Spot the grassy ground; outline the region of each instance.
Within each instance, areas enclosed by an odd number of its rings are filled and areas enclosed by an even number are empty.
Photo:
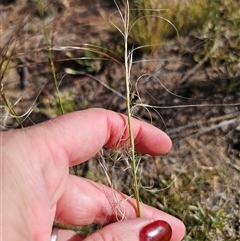
[[[173,148],[168,155],[161,157],[142,156],[139,163],[140,195],[142,201],[168,212],[182,219],[188,228],[184,241],[197,240],[239,240],[240,195],[239,191],[240,159],[240,138],[239,115],[240,108],[239,43],[239,1],[222,0],[216,1],[169,1],[164,5],[164,1],[140,1],[133,1],[131,16],[131,29],[129,43],[129,51],[135,47],[131,74],[133,103],[132,110],[136,117],[151,123],[167,132],[173,140]],[[1,106],[2,130],[18,127],[19,122],[25,127],[57,116],[62,113],[59,103],[59,99],[65,112],[94,107],[101,107],[126,113],[123,42],[122,36],[110,22],[122,28],[112,0],[103,2],[95,0],[88,6],[85,1],[51,2],[37,1],[30,4],[23,1],[8,5],[1,5],[1,60]],[[133,196],[131,172],[128,163],[130,159],[124,150],[120,152],[103,150],[104,161],[99,155],[82,166],[77,167],[78,174],[110,185],[101,164],[104,164],[113,187]]]

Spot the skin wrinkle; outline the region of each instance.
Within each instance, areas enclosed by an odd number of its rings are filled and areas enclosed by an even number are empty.
[[[91,241],[95,241],[96,240],[97,241],[106,240],[105,234],[106,235],[104,231],[103,233],[101,228],[99,231],[100,232],[98,232],[93,235],[92,236]],[[108,235],[107,239],[110,241],[114,241],[110,238],[112,237]]]
[[[102,197],[98,200],[102,202],[101,206],[102,208],[101,209],[96,216],[97,217],[99,217],[93,221],[96,223],[102,225],[106,225],[112,222],[115,222],[122,219],[122,218],[116,209],[120,202],[121,202],[127,199],[128,197],[125,195],[121,193],[116,190],[114,190],[117,194],[118,192],[118,201],[114,200],[114,197],[110,194],[109,194],[107,190],[102,190],[107,188],[103,185],[102,184],[102,189],[98,188],[101,194],[102,192],[105,197],[106,198],[102,198]],[[92,184],[96,189],[96,187],[93,182]],[[121,200],[120,198],[121,196]],[[106,201],[107,199],[107,203]]]
[[[81,205],[74,200],[71,199],[71,197],[69,201],[69,195],[67,191],[64,195],[65,195],[67,199],[63,202],[60,200],[58,204],[58,206],[56,218],[57,220],[62,221],[62,216],[65,216],[66,216],[66,213],[63,215],[62,210],[67,211],[63,210],[66,208],[65,204],[67,201],[68,205],[68,210],[74,210],[74,215],[77,219],[81,220],[81,224],[79,221],[79,225],[87,225],[97,221],[94,218],[96,213],[100,212],[95,204],[102,200],[101,197],[98,196],[97,189],[95,195],[94,199],[93,201],[93,197],[91,192],[89,196],[87,192],[89,188],[85,188],[85,186],[78,187],[75,182],[70,182],[69,181],[68,186],[72,186],[71,195],[77,196],[81,194],[81,200],[81,202],[83,202],[87,203],[89,207],[92,207],[91,212],[95,211],[94,212],[94,215],[89,216],[89,209],[85,207],[85,211],[84,213],[81,211],[83,210]],[[69,180],[74,179],[79,179],[77,180],[83,179],[87,181],[87,179],[81,177],[77,177],[72,175],[70,175]],[[70,218],[67,222],[71,224],[71,216]],[[86,217],[83,216],[85,212]],[[87,220],[86,224],[84,221]],[[82,195],[82,193],[85,195]]]
[[[32,136],[31,127],[22,132],[18,132],[17,138],[12,139],[12,141],[17,143],[15,146],[24,158],[29,168],[25,168],[25,175],[21,177],[19,174],[14,175],[18,180],[17,182],[23,183],[27,183],[30,185],[28,190],[33,190],[32,194],[29,197],[29,194],[27,195],[29,200],[25,202],[32,204],[20,211],[26,216],[26,223],[30,228],[33,222],[38,223],[38,229],[30,229],[36,241],[41,232],[42,236],[44,232],[46,237],[51,230],[43,230],[47,226],[41,227],[43,217],[46,217],[52,215],[49,213],[43,212],[43,210],[48,210],[53,207],[54,199],[48,197],[48,193],[46,193],[46,190],[58,190],[57,188],[49,189],[49,183],[55,183],[46,181],[46,176],[50,177],[54,176],[45,173],[47,169],[40,163],[47,163],[46,167],[51,163],[54,158],[51,158],[47,157],[47,161],[42,154],[45,150],[47,153],[51,153],[50,157],[52,154],[51,150],[47,144],[42,144],[37,146],[43,145],[45,147],[43,151],[40,150],[39,153],[40,154],[36,153],[37,158],[43,158],[39,161],[36,161],[31,154],[31,150],[36,150],[36,145],[39,142],[37,138],[38,135]],[[42,209],[46,200],[52,200],[52,204],[49,204],[49,207]],[[21,139],[30,140],[27,142],[23,145],[19,145]],[[35,221],[28,218],[31,216],[33,216],[28,213],[33,213],[35,217]],[[17,196],[23,197],[26,196],[24,192],[23,192]],[[31,175],[28,170],[32,172],[36,173],[36,175]],[[44,142],[47,138],[43,138],[40,142]],[[51,221],[50,219],[48,227],[51,227]],[[19,192],[22,190],[18,188]],[[55,198],[58,199],[59,195]],[[23,150],[28,150],[27,152]],[[46,148],[48,148],[47,152]],[[17,170],[18,168],[14,169]],[[43,176],[44,178],[40,177]],[[44,182],[40,181],[43,180]],[[18,164],[21,165],[21,163]],[[13,191],[16,192],[16,190]]]
[[[45,237],[49,234],[51,225],[51,220],[47,219],[46,218],[46,217],[50,217],[50,202],[46,203],[47,198],[47,194],[48,193],[44,192],[45,188],[42,188],[42,190],[41,195],[36,195],[34,200],[31,202],[30,203],[29,201],[32,212],[33,215],[34,213],[34,220],[29,218],[28,221],[29,231],[30,229],[33,235],[32,236],[36,238],[33,240],[38,240],[41,235]],[[33,228],[35,229],[31,228],[33,222],[34,223],[37,225]],[[43,224],[42,220],[45,220],[45,223]],[[47,226],[46,224],[46,219],[48,224]],[[30,218],[32,216],[31,214]],[[44,206],[44,210],[43,208]]]
[[[142,140],[140,137],[140,134],[143,132],[142,127],[143,126],[139,126],[138,132],[136,134],[134,138],[135,147],[136,146],[137,146],[141,144]],[[146,137],[144,138],[149,138],[147,137]]]
[[[140,152],[146,152],[146,143],[144,143],[144,140],[151,138],[152,143],[155,138],[154,133],[149,132],[148,131],[144,125],[144,127],[138,122],[136,122],[136,119],[132,118],[133,124],[135,147],[136,150],[139,149],[143,150]],[[118,149],[122,147],[126,147],[129,146],[128,139],[129,141],[129,132],[127,126],[127,117],[119,113],[117,113],[121,118],[122,119],[124,124],[122,125],[118,125],[122,127],[121,131],[113,129],[112,134],[117,132],[112,141],[112,137],[109,138],[109,141],[106,146],[112,146],[112,143],[117,143],[115,144],[113,145]],[[152,149],[157,150],[156,152],[151,154],[154,155],[160,155],[156,153],[158,152],[159,148],[161,149],[163,148],[155,145],[152,145]],[[169,146],[162,151],[166,152],[170,150],[171,146],[171,143],[170,146]],[[110,128],[111,126],[113,121],[111,119],[110,122]],[[118,133],[123,133],[121,137],[120,138]],[[149,125],[149,129],[150,131],[152,126],[148,124]],[[143,135],[143,133],[146,133],[147,131],[148,133],[147,135]],[[144,136],[144,139],[139,137]],[[156,147],[156,148],[153,147],[157,146]]]
[[[13,214],[9,215],[10,211],[6,212],[8,221],[15,220],[13,215],[19,216],[18,225],[33,235],[28,240],[35,238],[35,241],[49,240],[54,213],[56,207],[56,216],[65,223],[80,226],[93,221],[105,224],[114,221],[119,221],[116,217],[116,201],[124,204],[124,214],[128,220],[127,227],[133,222],[136,216],[134,200],[120,193],[115,192],[113,197],[112,189],[101,184],[88,180],[74,176],[68,174],[68,166],[81,163],[90,158],[105,144],[109,147],[114,147],[118,144],[124,127],[126,127],[126,117],[113,112],[99,109],[75,112],[27,129],[27,136],[23,130],[5,133],[8,139],[4,158],[10,161],[9,168],[21,173],[26,179],[19,178],[20,175],[15,175],[18,181],[15,188],[23,190],[24,199],[19,191],[14,193],[18,201],[20,198],[24,205],[17,203],[9,203],[10,194],[4,201],[9,210],[14,210]],[[138,150],[145,151],[150,154],[154,153],[161,154],[165,152],[168,147],[156,150],[152,147],[152,143],[159,143],[161,146],[162,140],[168,141],[166,135],[150,125],[133,120],[134,133],[137,141],[141,140],[139,145],[137,145]],[[180,221],[175,221],[173,217],[151,207],[141,204],[143,217],[158,219],[164,219],[172,224],[176,234],[182,237],[184,230]],[[114,232],[106,226],[104,230],[106,237],[115,235],[116,230],[121,238],[122,229],[124,220],[109,227],[113,227]],[[141,135],[146,136],[148,129],[152,130],[156,140],[149,139],[149,141],[141,139]],[[10,232],[7,240],[25,240],[20,238],[16,232]],[[24,143],[25,151],[18,152],[19,146],[15,147],[15,143],[20,143]],[[6,188],[11,185],[11,179],[6,178]],[[129,137],[125,130],[123,138]],[[16,208],[23,207],[22,213]],[[28,181],[25,186],[21,180]],[[8,170],[6,170],[4,175],[8,176]],[[32,202],[32,195],[36,195],[33,199],[34,205]],[[142,218],[136,221],[142,223]],[[135,240],[135,235],[129,233]],[[31,173],[30,179],[26,178]],[[175,237],[172,241],[178,241]],[[9,194],[6,190],[4,194]],[[140,128],[141,124],[145,127]],[[16,151],[12,152],[13,147]],[[59,192],[59,201],[57,197]],[[37,189],[35,185],[39,185]]]
[[[27,134],[29,135],[29,139],[34,141],[29,144],[35,143],[39,146],[43,146],[45,148],[38,150],[39,154],[35,154],[42,158],[39,164],[44,163],[44,165],[41,165],[42,175],[46,181],[46,190],[50,190],[49,197],[51,201],[50,206],[52,208],[54,207],[53,203],[56,203],[56,200],[59,199],[59,190],[63,190],[66,185],[64,180],[68,177],[68,158],[65,151],[59,143],[58,138],[54,138],[54,141],[52,141],[53,136],[49,137],[48,132],[44,130],[52,127],[50,125],[54,125],[57,133],[62,133],[59,123],[56,118],[54,122],[50,121],[47,124],[45,128],[41,126],[40,131],[39,129],[39,134],[46,133],[43,138],[42,137],[38,145],[39,140],[38,135],[32,135],[32,128],[29,128]],[[63,173],[61,175],[54,174],[59,172]],[[57,189],[56,187],[56,183],[60,183]],[[31,148],[36,149],[36,144]],[[55,170],[54,172],[51,170]],[[51,140],[51,142],[48,141]]]
[[[63,148],[66,152],[67,154],[68,160],[71,160],[70,166],[72,166],[78,163],[79,163],[79,159],[81,156],[81,163],[87,160],[89,158],[84,156],[84,153],[87,153],[88,150],[92,148],[92,149],[96,149],[100,150],[102,146],[102,141],[100,141],[96,144],[98,144],[97,149],[96,147],[92,147],[92,141],[88,141],[89,138],[92,138],[86,133],[88,132],[81,132],[81,126],[72,126],[68,128],[74,128],[75,133],[78,128],[81,133],[75,136],[77,136],[77,137],[74,143],[74,145],[78,146],[80,154],[77,158],[75,156],[73,157],[71,152],[69,152],[68,142],[70,142],[70,140],[65,142],[68,145],[64,145]],[[88,123],[91,127],[91,129],[96,128],[97,128],[95,132],[97,134],[99,134],[99,127],[96,125],[95,120],[90,120],[94,122],[92,124]],[[78,117],[79,121],[77,122],[83,122],[84,119],[84,116],[79,115]],[[103,118],[100,116],[101,118],[98,119],[98,123],[102,124],[101,125],[105,123]],[[82,143],[82,140],[86,140],[84,142],[84,146],[80,146],[80,143]],[[65,120],[63,121],[66,122],[68,118],[64,117],[61,117]],[[100,137],[96,136],[96,138],[102,139],[102,134]],[[101,129],[105,130],[106,127],[104,125]],[[66,133],[67,132],[66,128],[61,127],[63,128],[60,129],[64,129]],[[67,133],[63,135],[68,137]],[[93,155],[95,154],[97,153],[93,153]],[[85,117],[86,119],[88,116]]]
[[[41,235],[47,237],[48,233],[50,232],[50,228],[45,228],[51,226],[51,220],[48,220],[49,225],[43,224],[42,219],[43,221],[46,217],[50,217],[50,209],[51,205],[50,203],[49,194],[47,190],[49,190],[48,187],[46,179],[44,176],[44,169],[42,168],[40,172],[36,170],[36,171],[33,172],[36,174],[31,176],[31,173],[29,173],[29,176],[33,178],[31,178],[31,183],[32,187],[29,187],[28,190],[32,190],[31,200],[29,200],[29,206],[31,209],[31,213],[33,213],[28,217],[32,217],[34,213],[34,220],[29,218],[27,220],[29,228],[33,234],[34,240],[38,240],[38,239]],[[37,228],[33,229],[31,228],[32,224],[32,223],[36,223]],[[25,182],[29,184],[29,180]]]
[[[129,236],[130,237],[135,240],[138,240],[138,233],[134,231],[140,229],[145,225],[146,225],[152,221],[151,219],[144,219],[139,222],[139,219],[136,219],[132,220],[131,225],[128,224],[130,224],[129,220],[125,220],[121,222],[117,223],[120,225],[116,226],[116,222],[104,227],[96,233],[94,233],[83,240],[86,241],[112,241],[124,241],[129,240]],[[108,227],[108,230],[111,230],[111,232],[107,232],[105,231]]]
[[[82,213],[82,206],[74,200],[70,199],[68,191],[64,195],[67,199],[63,201],[60,199],[57,210],[56,215],[57,213],[56,218],[58,221],[62,221],[62,217],[66,218],[66,206],[65,204],[66,202],[68,207],[67,210],[74,210],[74,216],[77,219],[81,220],[78,225],[89,224],[95,221],[93,217],[96,215],[89,216],[88,213],[89,213],[88,208],[85,208],[86,212]],[[83,202],[87,203],[90,208],[92,206],[91,212],[93,212],[95,206],[96,209],[96,205],[91,205],[95,203],[99,196],[97,192],[95,196],[94,201],[92,196],[88,194],[87,190],[84,186],[80,187],[76,186],[76,182],[68,182],[68,186],[72,186],[71,195],[77,196],[81,194],[81,199],[81,202]],[[78,180],[83,179],[83,178],[70,175],[69,180],[78,178]],[[73,214],[69,216],[69,218],[68,223],[71,224],[71,216],[73,216]],[[87,223],[81,223],[85,220],[87,220]],[[64,215],[62,212],[64,209]],[[71,211],[69,211],[69,214],[71,214]],[[83,217],[85,213],[86,217]],[[82,195],[82,193],[85,195]]]
[[[23,193],[22,189],[18,188],[18,183],[21,178],[17,172],[15,171],[19,169],[14,167],[16,166],[9,166],[10,162],[10,161],[6,162],[3,162],[3,180],[6,185],[6,179],[7,181],[10,175],[11,177],[10,185],[9,186],[13,189],[11,190],[8,188],[3,184],[3,189],[6,189],[6,191],[2,190],[5,195],[3,195],[3,220],[5,220],[5,217],[10,214],[14,216],[16,213],[21,215],[16,216],[14,220],[14,222],[6,223],[4,221],[3,226],[4,226],[8,228],[11,227],[11,229],[15,226],[17,227],[18,232],[26,237],[30,235],[27,231],[29,229],[23,230],[18,228],[18,222],[24,222],[26,226],[27,224],[27,218],[29,213],[27,213],[28,207],[25,205],[28,201],[19,199],[23,194]],[[10,199],[12,203],[13,202],[19,204],[12,209],[7,211],[7,207],[4,207],[4,203],[5,204],[9,202]],[[4,157],[9,160],[11,159],[12,152],[7,152],[9,153],[3,153],[3,157]],[[20,217],[24,217],[24,221],[21,219],[19,220]],[[4,201],[5,198],[8,197],[8,199]],[[11,174],[11,172],[15,172],[12,175]],[[10,137],[11,140],[7,140],[9,141],[13,141]],[[18,165],[21,163],[15,163]],[[3,234],[6,235],[5,231]],[[9,230],[10,233],[12,231],[10,230]]]
[[[82,209],[79,210],[79,204],[75,200],[69,201],[69,192],[66,192],[63,197],[65,198],[59,202],[57,213],[57,219],[62,220],[61,216],[62,214],[62,210],[65,208],[74,210],[74,218],[71,216],[67,222],[71,222],[71,218],[77,220],[78,225],[84,225],[83,220],[88,218],[95,223],[102,225],[108,224],[109,222],[118,221],[115,214],[113,210],[113,204],[108,196],[111,196],[111,188],[107,187],[102,184],[97,184],[87,179],[81,177],[71,176],[73,180],[67,184],[72,187],[71,191],[71,195],[75,195],[76,199],[81,196],[80,202],[84,202],[88,204],[89,208],[92,207],[91,212],[91,216],[88,215],[88,212],[86,212],[87,218],[82,215],[78,216]],[[127,196],[121,193],[116,191],[118,203],[124,201],[124,205],[128,205],[127,212],[126,216],[135,218],[136,214],[135,201],[131,199]],[[84,182],[84,184],[80,186],[77,184],[80,182]],[[98,217],[95,219],[91,219],[91,217]],[[93,191],[95,195],[93,200]],[[67,202],[67,207],[65,206]],[[86,207],[87,211],[89,209]]]
[[[58,145],[53,145],[49,143],[49,139],[47,135],[44,136],[46,137],[41,139],[41,143],[38,145],[39,139],[38,140],[38,135],[33,136],[31,131],[28,132],[29,138],[30,140],[35,139],[33,142],[30,142],[30,146],[33,143],[37,143],[38,146],[42,146],[45,148],[38,150],[39,154],[37,152],[38,158],[41,157],[41,160],[38,162],[34,159],[31,161],[36,163],[32,163],[32,166],[35,167],[37,162],[40,166],[39,170],[40,168],[41,172],[40,176],[41,175],[45,181],[46,182],[42,185],[46,185],[45,190],[50,190],[49,195],[51,202],[50,206],[53,207],[53,203],[59,198],[59,190],[64,182],[64,179],[68,176],[68,172],[65,171],[68,169],[67,161],[61,161],[62,158],[62,160],[67,159],[64,154],[65,152],[58,149],[57,151],[53,150],[53,146],[54,147]],[[60,185],[57,186],[60,188],[56,188],[56,184],[54,183],[58,183],[58,181],[57,176],[61,176],[57,175],[54,174],[58,172],[62,173]],[[31,148],[36,150],[36,144]],[[47,153],[47,155],[43,155],[43,153]],[[39,182],[38,181],[37,186],[39,186]],[[44,165],[40,164],[44,162]],[[36,173],[38,173],[37,171],[37,167],[36,169]],[[52,170],[58,170],[53,172]],[[57,153],[57,155],[55,154],[53,153]],[[63,185],[62,190],[64,187]],[[45,142],[44,144],[42,143]],[[63,164],[66,163],[65,165]],[[54,192],[52,191],[55,190]]]
[[[97,223],[103,225],[102,221],[105,220],[107,215],[109,217],[108,221],[117,221],[115,216],[112,212],[110,219],[109,212],[109,208],[106,209],[106,205],[102,205],[107,203],[112,207],[106,194],[111,192],[111,189],[107,187],[104,187],[104,195],[102,189],[102,184],[94,183],[89,180],[81,180],[90,183],[88,184],[80,181],[83,187],[88,186],[88,191],[87,195],[89,195],[91,202],[91,197],[95,196],[99,199],[94,198],[93,203],[87,202],[89,206],[93,207],[91,210],[91,217],[95,216],[100,213],[96,211],[101,209],[101,216],[98,217],[98,219],[95,219]],[[135,200],[128,198],[125,203],[126,210],[125,214],[128,219],[136,218],[136,213],[133,212],[135,205]],[[155,220],[159,219],[159,213],[156,213],[154,209],[150,208],[146,204],[142,204],[142,216],[151,218]],[[69,216],[69,219],[65,219],[66,222],[77,225],[84,225],[83,220],[87,217],[76,216],[75,212],[76,208],[74,208],[74,216]],[[168,221],[169,215],[161,212],[161,219],[166,219]],[[70,183],[73,189],[78,188],[81,190],[81,185],[80,187],[76,181],[75,186],[72,185],[75,183]],[[64,199],[60,201],[64,202],[62,203],[58,203],[62,206],[64,203],[68,203],[68,199]],[[123,194],[119,194],[118,199],[120,202],[123,198]],[[66,192],[65,196],[69,197],[70,192]],[[79,196],[75,196],[76,200],[80,201]],[[66,211],[70,208],[65,205]],[[92,184],[93,189],[90,188],[89,184]],[[175,219],[176,224],[180,222],[176,219]],[[70,222],[75,219],[75,223]],[[81,194],[85,195],[84,194],[84,189]],[[102,200],[99,203],[98,200]],[[85,206],[87,210],[88,206]],[[76,202],[76,207],[78,205]],[[98,191],[96,191],[99,190],[99,194]],[[173,225],[173,219],[172,222]],[[94,196],[93,194],[94,191]]]
[[[126,121],[126,117],[119,113],[116,113],[120,118],[122,122],[121,124],[120,122],[117,129],[116,126],[113,125],[113,120],[108,118],[107,116],[107,120],[110,136],[109,134],[108,138],[107,142],[105,142],[105,147],[111,147],[117,149],[118,149],[121,147],[126,145],[129,138],[128,130]]]

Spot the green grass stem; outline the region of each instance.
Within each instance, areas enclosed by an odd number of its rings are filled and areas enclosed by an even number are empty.
[[[126,96],[127,114],[128,120],[128,124],[130,143],[130,147],[132,164],[133,184],[134,191],[137,207],[137,216],[140,217],[141,215],[140,203],[139,190],[139,186],[137,174],[137,168],[135,154],[135,146],[133,132],[132,128],[131,109],[131,104],[130,79],[130,74],[132,62],[132,51],[129,55],[128,48],[129,24],[129,3],[130,2],[126,1],[125,9],[124,28],[124,47],[125,67],[125,80]]]
[[[60,94],[59,87],[57,79],[56,71],[53,59],[53,57],[51,45],[49,41],[49,38],[46,26],[44,19],[44,15],[43,6],[41,0],[39,0],[38,3],[39,10],[43,26],[43,30],[45,39],[46,40],[47,48],[48,53],[51,67],[52,75],[53,73],[54,86],[56,91],[58,102],[60,108],[61,114],[63,114],[65,113],[63,105]]]

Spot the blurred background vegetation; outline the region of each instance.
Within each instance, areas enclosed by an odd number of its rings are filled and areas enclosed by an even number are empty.
[[[239,125],[240,79],[240,2],[235,0],[133,0],[130,3],[130,27],[129,50],[134,50],[134,60],[132,72],[133,86],[133,112],[136,117],[152,123],[167,132],[173,140],[173,149],[168,155],[161,157],[140,156],[139,170],[142,201],[161,209],[183,220],[187,228],[185,241],[240,240],[240,194],[239,190],[240,160],[240,129]],[[22,1],[18,3],[13,1],[1,1],[1,49],[0,67],[2,129],[18,128],[19,124],[27,126],[61,115],[58,96],[66,113],[72,111],[94,107],[102,107],[125,113],[123,62],[123,37],[110,21],[122,29],[116,7],[113,0],[85,2],[63,1]],[[120,152],[103,150],[104,159],[97,157],[82,165],[74,168],[74,173],[109,185],[106,175],[106,169],[114,188],[133,196],[131,172],[128,167],[129,157]],[[23,78],[26,68],[29,73],[27,82],[19,90],[19,78]],[[146,104],[160,107],[147,110],[136,106],[142,101]],[[56,70],[57,90],[57,96],[52,75]],[[119,0],[120,9],[124,12],[126,1]],[[92,231],[92,226],[81,230],[86,233]],[[186,106],[177,109],[171,106]],[[54,66],[54,71],[50,66],[51,60]]]

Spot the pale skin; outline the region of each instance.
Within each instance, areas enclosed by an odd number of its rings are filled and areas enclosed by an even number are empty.
[[[54,220],[67,224],[80,226],[95,223],[103,225],[102,229],[85,238],[78,236],[73,231],[59,230],[58,241],[124,241],[128,240],[139,241],[139,232],[141,228],[155,220],[165,220],[171,225],[173,232],[172,241],[181,241],[184,235],[185,228],[182,222],[168,214],[141,203],[142,218],[136,218],[136,207],[135,200],[115,191],[115,196],[110,188],[84,178],[74,176],[69,174],[69,167],[86,161],[95,155],[103,146],[107,148],[117,148],[127,144],[128,132],[126,128],[127,118],[123,115],[102,109],[89,109],[68,114],[35,126],[19,130],[1,132],[1,143],[2,211],[1,219],[2,233],[2,240],[7,241],[17,240],[22,241],[49,241],[52,230],[52,225]],[[133,119],[133,128],[136,151],[153,155],[163,155],[171,149],[171,141],[165,133],[149,124]],[[116,217],[118,201],[124,209],[124,220],[118,221],[122,216]]]

